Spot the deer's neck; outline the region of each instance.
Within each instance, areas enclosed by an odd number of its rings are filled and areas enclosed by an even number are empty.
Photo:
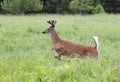
[[[51,38],[53,42],[53,44],[55,44],[60,41],[60,38],[55,30],[54,29],[51,33]]]

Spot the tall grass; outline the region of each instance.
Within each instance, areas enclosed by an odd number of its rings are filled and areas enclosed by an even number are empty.
[[[7,16],[1,15],[0,18],[0,82],[119,82],[120,80],[120,26],[120,15],[109,15],[104,14],[104,15],[81,16],[79,15],[44,15],[16,16]],[[63,58],[71,61],[72,62],[68,63],[54,59],[54,58],[51,51],[52,45],[51,39],[49,35],[43,35],[41,32],[45,29],[49,27],[49,26],[50,25],[45,22],[50,19],[54,19],[57,20],[56,29],[59,34],[61,38],[71,41],[77,44],[89,45],[93,45],[94,46],[93,36],[95,35],[99,37],[100,47],[101,56],[99,60],[92,58],[86,57],[88,58],[75,58],[61,57]]]

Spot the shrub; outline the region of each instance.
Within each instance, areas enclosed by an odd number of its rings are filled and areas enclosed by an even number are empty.
[[[85,13],[89,14],[93,14],[102,13],[104,12],[104,10],[103,6],[99,4],[96,6],[94,4],[93,0],[72,0],[69,5],[71,10],[72,10],[73,13],[79,12],[81,14],[87,14]]]
[[[74,12],[77,12],[80,11],[78,12],[82,14],[90,12],[92,7],[93,7],[93,0],[72,0],[69,5],[70,5],[70,9]]]
[[[105,12],[103,6],[99,4],[100,5],[97,5],[94,9],[93,7],[92,13],[95,14],[104,13]]]
[[[2,5],[2,9],[8,12],[16,14],[20,13],[24,14],[25,12],[32,11],[41,11],[42,9],[42,5],[40,1],[41,0],[4,0],[3,4]]]

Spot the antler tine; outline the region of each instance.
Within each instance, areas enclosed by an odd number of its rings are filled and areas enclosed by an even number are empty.
[[[46,22],[50,24],[52,25],[55,25],[56,23],[56,21],[54,20],[50,20]]]
[[[47,23],[50,23],[50,20],[48,20]]]
[[[56,24],[56,20],[53,20],[52,23],[54,26]]]

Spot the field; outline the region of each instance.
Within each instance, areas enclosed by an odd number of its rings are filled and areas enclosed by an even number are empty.
[[[36,15],[22,16],[0,15],[0,82],[120,82],[120,15],[111,15],[103,14],[101,15],[91,15],[87,16],[75,15]],[[100,48],[101,56],[99,60],[97,60],[93,58],[85,57],[87,58],[75,58],[61,57],[64,59],[72,61],[70,63],[66,62],[60,61],[54,58],[52,52],[51,53],[52,44],[51,40],[50,35],[44,35],[43,36],[42,31],[50,26],[50,25],[45,22],[50,19],[54,19],[57,20],[56,29],[60,37],[66,40],[72,41],[73,42],[77,44],[90,45],[94,46],[93,36],[95,35],[99,37]]]

